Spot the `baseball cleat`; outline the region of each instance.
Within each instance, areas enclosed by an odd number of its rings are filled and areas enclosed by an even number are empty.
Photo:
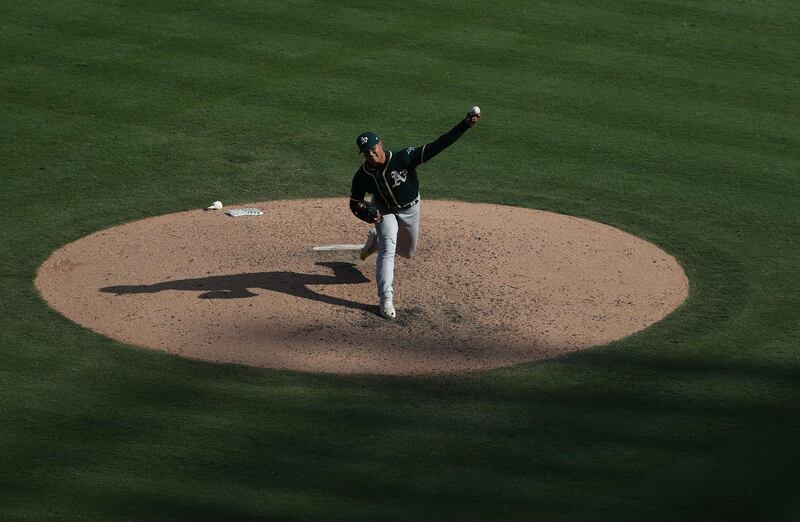
[[[373,228],[369,231],[367,239],[361,250],[360,255],[360,260],[365,260],[371,255],[377,251],[378,245],[377,236],[377,232],[375,228]]]
[[[380,312],[381,316],[387,319],[396,319],[396,311],[391,303],[388,303],[381,306]]]

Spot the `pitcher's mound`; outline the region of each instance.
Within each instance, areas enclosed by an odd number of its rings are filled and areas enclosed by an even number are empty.
[[[362,243],[369,227],[350,214],[346,198],[244,204],[265,211],[263,216],[228,217],[221,211],[190,211],[156,217],[103,230],[60,248],[40,268],[35,285],[52,307],[79,324],[120,341],[203,360],[319,372],[408,374],[486,369],[552,357],[623,338],[665,317],[687,297],[688,281],[676,260],[650,243],[603,224],[557,214],[515,207],[442,201],[423,201],[420,240],[415,260],[397,259],[394,284],[397,319],[391,322],[378,317],[375,277],[375,255],[362,263],[356,251],[313,251],[313,246]]]

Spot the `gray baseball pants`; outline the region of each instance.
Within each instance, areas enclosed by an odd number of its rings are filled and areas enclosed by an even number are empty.
[[[378,295],[382,304],[391,303],[393,299],[393,286],[395,255],[410,259],[415,255],[419,233],[419,225],[421,198],[417,204],[406,210],[392,212],[376,202],[378,208],[382,216],[381,222],[376,225],[378,240],[378,251],[376,263],[376,274]]]

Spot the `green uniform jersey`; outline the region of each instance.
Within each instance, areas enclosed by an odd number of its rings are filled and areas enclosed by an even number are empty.
[[[404,207],[415,201],[419,195],[419,185],[416,167],[428,161],[457,140],[470,127],[465,121],[461,121],[447,133],[432,142],[419,147],[410,147],[386,152],[386,159],[383,165],[375,166],[365,161],[355,174],[352,181],[351,194],[351,200],[363,200],[366,194],[370,193],[388,208],[393,209]]]

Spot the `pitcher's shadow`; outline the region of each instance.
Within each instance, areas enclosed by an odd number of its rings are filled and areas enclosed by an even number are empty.
[[[306,274],[284,271],[261,272],[214,276],[160,282],[148,285],[123,285],[104,287],[99,291],[119,295],[143,293],[154,293],[169,290],[202,292],[198,297],[202,299],[236,299],[254,297],[258,295],[249,290],[257,288],[282,293],[343,307],[378,313],[378,307],[376,306],[326,295],[310,289],[309,285],[359,284],[370,281],[352,263],[336,262],[317,262],[316,265],[331,268],[333,275]]]

